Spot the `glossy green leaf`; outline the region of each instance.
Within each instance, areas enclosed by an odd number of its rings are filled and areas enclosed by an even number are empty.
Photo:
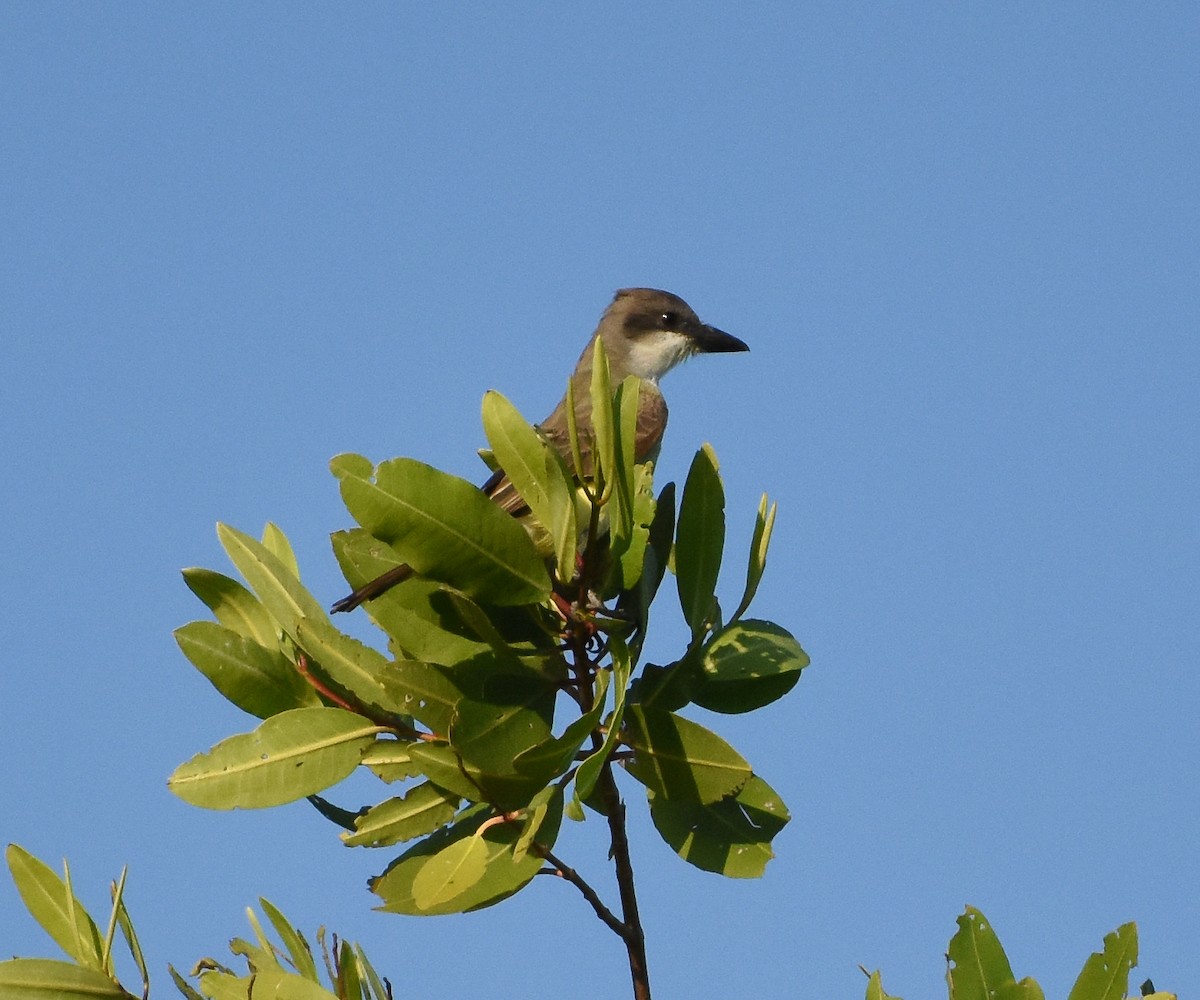
[[[6,851],[6,858],[13,881],[28,912],[66,954],[81,965],[97,970],[103,970],[103,940],[97,926],[82,904],[74,895],[65,881],[43,862],[16,844],[10,844]]]
[[[314,982],[318,981],[318,973],[311,947],[304,936],[279,909],[267,899],[260,897],[259,904],[284,945],[290,960],[299,975]]]
[[[951,995],[955,1000],[991,1000],[1000,989],[1015,982],[1011,967],[1000,943],[990,924],[978,909],[968,906],[963,914],[957,918],[958,930],[949,943],[948,956],[951,966],[948,973]]]
[[[674,553],[678,592],[683,613],[694,637],[702,633],[713,615],[715,591],[719,573],[725,534],[724,494],[715,454],[710,445],[706,444],[696,454],[690,468],[680,505]]]
[[[482,877],[461,893],[447,900],[422,907],[414,896],[414,883],[429,863],[437,864],[437,856],[466,838],[474,837],[482,824],[494,815],[488,806],[478,805],[463,813],[455,824],[441,829],[413,845],[371,883],[371,890],[383,899],[382,911],[417,915],[454,913],[478,909],[500,902],[528,884],[542,866],[542,858],[536,850],[530,850],[519,860],[514,857],[515,844],[520,839],[521,823],[491,823],[477,838],[487,849],[486,868]],[[561,822],[561,809],[550,808],[536,834],[536,843],[548,849],[552,848]]]
[[[534,517],[549,533],[560,578],[568,581],[574,576],[578,534],[574,499],[575,483],[558,450],[544,440],[507,399],[494,390],[484,396],[482,411],[484,429],[496,458],[521,497],[529,507]]]
[[[176,795],[194,805],[212,809],[261,808],[291,802],[322,790],[342,780],[357,766],[364,751],[373,741],[380,728],[364,718],[341,708],[298,708],[270,718],[252,732],[231,737],[179,767],[167,784]]]
[[[487,649],[486,644],[465,634],[457,615],[441,599],[443,595],[441,584],[433,580],[411,578],[363,606],[368,615],[393,641],[394,646],[408,658],[451,665]],[[402,562],[391,548],[362,529],[334,533],[331,537],[334,552],[345,577],[352,587],[358,587],[390,570]]]
[[[348,846],[366,846],[375,847],[388,846],[429,833],[453,819],[461,797],[429,782],[422,782],[411,789],[402,797],[392,798],[372,807],[356,821],[354,834],[342,834],[343,842]]]
[[[737,792],[751,776],[751,767],[728,743],[706,728],[672,713],[658,711],[631,704],[625,714],[624,742],[635,750],[635,758],[626,765],[628,772],[655,792],[669,799],[684,799],[706,803],[714,803]]]
[[[0,962],[0,995],[6,1000],[135,1000],[132,996],[104,973],[98,970],[66,962],[44,959],[19,958]]]
[[[1126,995],[1130,970],[1138,963],[1138,942],[1136,924],[1126,923],[1104,938],[1103,951],[1089,956],[1069,995],[1068,1000],[1119,1000]]]
[[[701,661],[704,683],[692,692],[692,701],[709,710],[724,713],[743,713],[753,711],[782,697],[794,687],[810,660],[794,637],[784,629],[770,622],[748,619],[727,627],[703,648]]]
[[[469,836],[452,843],[428,859],[416,874],[412,884],[412,898],[417,908],[424,912],[453,906],[452,902],[477,884],[486,874],[490,854],[488,845],[481,839]]]
[[[196,567],[183,569],[182,574],[188,587],[212,612],[221,625],[269,649],[277,648],[281,630],[262,603],[238,581],[212,570]]]
[[[177,629],[174,636],[183,654],[213,685],[218,691],[239,708],[261,719],[292,708],[320,705],[318,695],[274,644],[269,648],[216,622],[196,621]]]
[[[401,559],[421,574],[448,584],[478,599],[499,605],[537,603],[547,597],[551,585],[544,564],[524,528],[472,484],[411,459],[399,458],[384,462],[374,469],[359,455],[341,455],[330,464],[339,481],[344,502],[356,520],[374,536],[390,545]]]
[[[767,554],[777,512],[777,504],[773,503],[768,506],[768,496],[764,493],[760,500],[749,552],[746,583],[742,600],[729,621],[735,622],[743,616],[755,596],[765,570]]]
[[[786,806],[772,788],[759,777],[753,775],[737,793],[714,803],[704,804],[688,799],[669,799],[649,792],[652,821],[663,839],[685,860],[697,867],[733,878],[760,878],[767,863],[774,855],[769,844],[790,819]]]
[[[390,661],[376,650],[336,629],[326,617],[318,619],[302,618],[295,623],[295,642],[312,658],[308,669],[353,705],[380,710],[384,714],[404,714],[404,709],[396,703],[386,682],[391,666]]]

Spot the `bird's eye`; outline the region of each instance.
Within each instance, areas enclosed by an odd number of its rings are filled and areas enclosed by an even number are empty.
[[[671,330],[677,326],[680,318],[678,313],[671,311],[667,311],[660,316],[663,330]]]

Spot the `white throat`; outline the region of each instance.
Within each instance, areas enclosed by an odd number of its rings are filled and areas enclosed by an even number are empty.
[[[629,342],[626,359],[628,373],[654,383],[668,371],[693,353],[694,347],[692,340],[683,334],[671,331],[654,331]]]

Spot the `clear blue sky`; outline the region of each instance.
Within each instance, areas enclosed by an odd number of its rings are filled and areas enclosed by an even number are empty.
[[[309,930],[322,922],[364,945],[409,996],[507,995],[534,998],[626,995],[623,953],[569,886],[547,879],[481,915],[420,920],[375,914],[363,882],[388,856],[346,849],[306,805],[263,813],[204,813],[171,797],[164,779],[180,761],[253,723],[220,700],[175,649],[170,630],[203,614],[177,575],[188,564],[226,568],[212,529],[218,519],[255,532],[273,518],[293,537],[310,587],[329,600],[342,591],[326,535],[348,523],[325,463],[336,452],[415,456],[476,478],[480,396],[494,386],[535,419],[547,412],[612,289],[634,283],[669,288],[752,346],[751,354],[695,360],[664,383],[673,413],[659,479],[679,478],[702,440],[714,443],[727,480],[731,529],[725,601],[736,600],[754,505],[764,488],[781,503],[775,546],[756,612],[795,631],[814,659],[794,694],[757,716],[715,722],[785,797],[795,815],[762,882],[727,882],[680,863],[650,829],[632,782],[633,834],[657,998],[862,995],[861,962],[906,998],[942,996],[943,949],[966,902],[985,910],[1018,970],[1060,997],[1105,932],[1136,919],[1145,974],[1186,996],[1200,993],[1198,564],[1200,17],[1194,4],[591,4],[586,12],[538,5],[6,4],[0,36],[0,291],[3,506],[0,836],[53,861],[67,855],[86,900],[130,862],[129,898],[166,997],[165,962],[184,967],[246,930],[241,908],[265,894]],[[51,954],[6,881],[0,884],[0,953]],[[559,853],[603,883],[598,828],[568,828]],[[683,632],[668,600],[654,657],[670,657]]]

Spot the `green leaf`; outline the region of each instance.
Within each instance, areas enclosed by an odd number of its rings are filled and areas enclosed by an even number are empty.
[[[692,695],[692,701],[709,710],[724,713],[743,713],[753,711],[782,697],[794,687],[810,659],[789,632],[770,622],[749,619],[728,626],[703,648],[701,663],[705,682]]]
[[[415,660],[402,660],[392,664],[384,680],[393,701],[402,712],[415,718],[436,734],[444,737],[448,734],[455,708],[461,696],[461,691],[454,681],[448,668]]]
[[[1031,978],[1027,977],[1019,981],[1007,984],[999,989],[995,996],[995,1000],[1044,1000],[1044,994],[1038,983]]]
[[[408,658],[451,665],[485,650],[487,645],[466,634],[455,611],[443,601],[444,590],[437,581],[413,577],[363,606],[368,615],[393,641],[394,646]],[[391,548],[362,529],[333,533],[331,540],[335,554],[344,575],[352,587],[359,587],[403,562]]]
[[[228,525],[217,524],[218,536],[228,556],[245,578],[276,622],[293,640],[297,640],[296,631],[297,623],[305,617],[314,621],[328,620],[324,610],[287,566],[260,542]]]
[[[593,474],[600,478],[604,486],[603,493],[606,498],[611,494],[618,472],[616,456],[616,427],[609,365],[602,339],[596,338],[593,349],[593,360],[590,385],[590,413],[594,444]]]
[[[278,626],[259,600],[239,582],[227,576],[208,569],[193,567],[182,570],[182,574],[188,587],[213,613],[219,623],[229,629],[269,649],[278,647],[280,634]]]
[[[297,708],[265,720],[255,731],[229,738],[177,768],[168,783],[171,790],[190,804],[213,809],[262,808],[291,802],[327,788],[351,774],[380,729],[365,718],[340,708]]]
[[[409,790],[403,797],[392,798],[374,806],[357,819],[355,833],[341,835],[346,846],[388,846],[429,833],[453,819],[461,797],[429,782],[423,782]]]
[[[269,551],[287,568],[290,573],[298,579],[300,575],[298,563],[293,548],[283,531],[274,522],[268,522],[265,527],[262,538],[263,545]]]
[[[949,943],[948,956],[951,966],[948,975],[952,1000],[992,1000],[998,990],[1015,982],[1011,967],[1000,943],[990,924],[979,910],[968,906],[963,914],[957,918],[958,930]]]
[[[702,634],[713,613],[716,586],[720,567],[725,535],[724,494],[715,454],[710,445],[705,444],[697,453],[690,467],[681,502],[676,535],[675,558],[678,591],[683,613],[694,638]]]
[[[371,476],[370,464],[359,455],[341,455],[330,464],[339,481],[344,502],[356,520],[374,536],[390,545],[417,573],[437,579],[483,601],[501,605],[537,603],[548,597],[550,582],[543,561],[522,525],[503,511],[472,484],[411,459],[399,458],[380,463]]]
[[[485,875],[489,859],[489,847],[483,840],[470,836],[454,842],[427,860],[414,877],[412,885],[413,903],[423,912],[445,907],[479,882]]]
[[[1102,953],[1093,953],[1087,960],[1069,995],[1068,1000],[1120,1000],[1127,993],[1130,970],[1137,964],[1138,952],[1137,930],[1135,923],[1125,923],[1113,932],[1105,936]]]
[[[556,687],[532,672],[517,674],[490,670],[485,673],[479,670],[478,690],[465,692],[456,705],[450,732],[450,742],[466,763],[473,763],[482,769],[495,770],[498,763],[504,763],[503,771],[511,771],[513,761],[518,755],[550,738]]]
[[[98,970],[56,960],[19,958],[0,962],[0,995],[6,1000],[133,1000],[132,996],[109,977]]]
[[[728,743],[706,728],[672,713],[658,711],[631,704],[625,714],[624,742],[636,751],[635,758],[626,765],[629,773],[655,792],[668,799],[680,798],[703,803],[714,803],[737,792],[751,777],[751,767]]]
[[[67,955],[83,966],[102,971],[102,938],[97,925],[63,879],[44,863],[18,845],[10,844],[6,851],[6,859],[15,885],[26,909]]]
[[[382,911],[416,915],[464,912],[494,905],[518,891],[531,881],[543,864],[540,854],[535,850],[529,850],[518,860],[514,854],[515,845],[521,836],[521,824],[516,822],[493,822],[481,833],[477,833],[483,823],[495,817],[490,808],[482,804],[465,811],[454,825],[442,828],[411,847],[371,882],[371,890],[383,899]],[[436,860],[440,854],[466,838],[474,838],[487,847],[484,875],[459,894],[439,902],[432,902],[427,895],[420,895],[426,906],[419,906],[413,886],[429,863],[438,867],[424,879],[433,882],[441,866]],[[535,835],[536,843],[547,849],[552,848],[561,822],[561,809],[551,806]]]
[[[410,751],[412,759],[432,782],[472,802],[489,802],[506,811],[524,808],[545,783],[540,775],[530,775],[513,771],[511,760],[493,762],[486,768],[465,761],[448,745],[437,743],[424,742],[413,744]]]
[[[149,982],[149,975],[144,954],[123,898],[123,889],[126,870],[123,868],[119,889],[115,894],[113,909],[113,916],[143,981],[144,993],[148,992]]]
[[[618,742],[625,713],[627,693],[632,669],[632,659],[626,644],[615,635],[610,635],[609,640],[613,674],[612,683],[614,707],[607,721],[607,732],[602,746],[586,758],[576,771],[571,813],[577,815],[581,810],[581,804],[591,796],[604,765],[608,761]]]
[[[888,994],[883,990],[881,976],[880,972],[877,970],[870,975],[866,994],[866,1000],[900,1000],[900,998]]]
[[[529,507],[534,517],[549,532],[560,579],[569,580],[574,576],[578,534],[574,499],[575,483],[558,450],[544,440],[507,399],[494,390],[484,396],[482,411],[484,428],[496,458],[521,497]]]
[[[318,981],[318,974],[311,948],[304,936],[284,915],[278,908],[267,899],[260,897],[259,902],[262,909],[286,948],[290,960],[299,975],[314,982]]]
[[[256,969],[249,993],[249,1000],[339,1000],[336,994],[330,992],[317,983],[302,976],[287,972],[277,967]],[[243,987],[239,1000],[245,1000],[247,993]],[[202,977],[202,987],[207,985],[207,977]]]
[[[421,773],[419,766],[412,760],[410,752],[411,744],[405,741],[380,738],[368,747],[362,758],[361,763],[372,771],[380,780],[391,783],[405,779]]]
[[[733,878],[761,878],[767,862],[775,855],[769,844],[790,819],[786,806],[772,788],[759,777],[753,775],[738,792],[715,803],[705,804],[688,799],[668,799],[648,790],[652,821],[663,839],[685,860],[697,867]]]
[[[239,708],[260,718],[265,718],[291,708],[320,705],[319,696],[274,644],[269,648],[216,622],[196,621],[175,630],[174,637],[185,656],[213,685],[218,691]]]
[[[641,529],[639,550],[644,551],[645,537],[652,510],[642,526],[635,525],[635,475],[637,420],[641,380],[634,376],[627,376],[618,388],[611,404],[614,418],[613,466],[605,471],[605,478],[612,486],[612,500],[608,506],[608,514],[611,550],[621,563],[623,587],[632,586],[642,565],[640,551],[636,557],[631,553],[638,527]],[[624,574],[628,555],[630,575],[626,578]]]
[[[379,709],[385,714],[405,714],[404,708],[398,705],[389,688],[388,679],[391,664],[382,654],[361,642],[339,631],[324,617],[319,619],[301,618],[295,624],[295,641],[315,662],[308,664],[311,671],[357,706]]]
[[[730,620],[735,623],[747,610],[754,597],[765,570],[767,553],[777,511],[777,504],[773,503],[768,507],[768,496],[764,493],[760,500],[749,553],[746,584],[742,600]]]
[[[575,760],[576,755],[589,735],[597,726],[605,708],[605,701],[611,674],[607,671],[598,671],[591,710],[575,719],[559,738],[546,740],[520,753],[514,760],[514,767],[518,773],[541,776],[542,780],[549,781],[565,772]]]

